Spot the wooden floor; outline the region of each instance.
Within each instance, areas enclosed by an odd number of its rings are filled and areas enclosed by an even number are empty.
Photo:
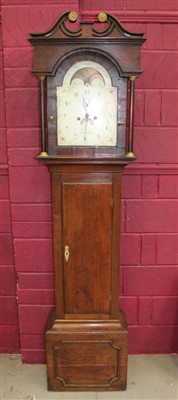
[[[178,356],[174,355],[155,355],[133,356],[129,356],[128,381],[128,387],[126,392],[83,392],[67,393],[60,392],[56,393],[47,391],[46,384],[46,369],[45,365],[22,365],[20,356],[10,355],[0,355],[0,361],[1,371],[0,375],[1,381],[0,388],[0,400],[61,400],[123,400],[121,399],[130,400],[134,399],[137,400],[178,400]]]

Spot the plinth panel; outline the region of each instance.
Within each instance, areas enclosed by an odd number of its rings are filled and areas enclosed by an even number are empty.
[[[46,341],[48,377],[48,389],[54,391],[68,391],[79,390],[83,391],[108,390],[126,390],[127,361],[127,330],[119,322],[112,325],[112,323],[108,324],[95,323],[95,327],[92,329],[91,321],[86,323],[79,322],[77,323],[68,323],[56,321],[54,325],[46,334]]]
[[[118,363],[119,349],[115,349],[112,344],[112,342],[78,341],[62,341],[60,346],[54,348],[55,370],[56,378],[63,380],[65,385],[88,384],[96,385],[101,384],[109,384],[111,380],[118,377]]]

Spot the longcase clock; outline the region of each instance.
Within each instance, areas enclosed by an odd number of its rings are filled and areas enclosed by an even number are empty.
[[[126,31],[116,18],[105,13],[100,13],[94,22],[80,22],[77,13],[72,12],[63,14],[49,31],[38,34],[31,34],[30,41],[34,47],[34,74],[39,77],[41,93],[41,152],[37,158],[47,166],[51,174],[55,292],[55,310],[50,313],[46,333],[46,353],[49,390],[57,391],[92,390],[126,390],[127,372],[128,332],[125,317],[118,305],[120,236],[121,202],[121,180],[124,167],[136,159],[133,150],[134,83],[136,78],[140,75],[140,50],[144,40],[142,32],[137,34]]]

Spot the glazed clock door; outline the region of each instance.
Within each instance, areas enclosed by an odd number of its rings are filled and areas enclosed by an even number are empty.
[[[48,142],[48,152],[49,156],[66,157],[73,159],[81,157],[81,158],[92,157],[92,159],[105,157],[113,159],[118,156],[124,156],[125,152],[127,93],[127,80],[120,76],[115,66],[105,57],[87,51],[79,55],[71,55],[61,63],[57,70],[55,76],[47,76],[47,120]]]
[[[85,314],[85,318],[93,317],[100,318],[102,314],[106,315],[110,314],[111,304],[111,268],[112,256],[111,252],[113,208],[112,207],[112,183],[84,182],[72,181],[74,182],[63,182],[62,186],[63,222],[63,238],[64,260],[64,314],[70,314],[70,318],[76,317],[76,314],[80,315]]]
[[[112,86],[110,75],[103,66],[95,62],[87,60],[74,63],[65,74],[62,86],[57,86],[56,90],[57,98],[57,118],[58,146],[116,146],[117,138],[117,88]]]

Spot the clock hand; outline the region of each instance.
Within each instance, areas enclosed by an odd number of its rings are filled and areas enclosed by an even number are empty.
[[[90,125],[94,125],[94,121],[90,118],[89,117],[88,115],[87,117],[83,118],[80,122],[81,125],[85,124],[84,123],[88,124],[88,122],[92,124]]]
[[[84,95],[83,97],[83,106],[85,111],[85,115],[86,119],[88,115],[89,117],[88,110],[90,99],[85,99]]]
[[[83,95],[83,105],[85,109],[85,111],[87,111],[88,105],[89,105],[85,98],[84,97]]]
[[[88,122],[90,122],[92,126],[93,124],[94,126],[94,122],[89,116],[88,110],[89,104],[90,99],[86,100],[86,99],[83,95],[83,106],[85,110],[85,118],[84,118],[80,121],[80,125],[81,124],[83,125],[84,123],[88,124]],[[96,120],[97,118],[95,115],[94,119]]]

